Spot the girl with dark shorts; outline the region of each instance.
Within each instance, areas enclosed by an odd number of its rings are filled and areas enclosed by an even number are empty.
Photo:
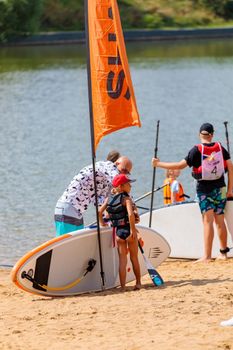
[[[137,213],[135,213],[135,206],[129,194],[131,189],[131,182],[136,181],[131,179],[126,174],[120,174],[115,176],[112,182],[113,187],[113,192],[111,196],[105,200],[104,204],[99,208],[99,217],[101,226],[107,226],[103,219],[103,214],[106,209],[111,223],[116,234],[116,238],[119,257],[119,275],[121,286],[121,290],[125,291],[126,276],[127,256],[128,249],[129,251],[131,260],[136,280],[135,289],[140,289],[141,285],[140,276],[140,267],[138,259],[138,232],[135,225],[136,221],[135,216],[137,217]]]

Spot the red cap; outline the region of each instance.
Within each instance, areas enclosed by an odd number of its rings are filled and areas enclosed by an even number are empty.
[[[125,174],[119,174],[115,176],[112,182],[113,187],[119,187],[117,186],[125,184],[129,182],[133,182],[137,181],[135,179],[131,179]]]

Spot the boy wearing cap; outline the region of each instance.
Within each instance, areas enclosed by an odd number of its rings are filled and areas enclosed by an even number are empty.
[[[99,208],[99,217],[101,226],[106,226],[103,220],[103,211],[107,211],[115,233],[118,247],[119,261],[119,274],[121,286],[121,290],[125,291],[127,256],[127,251],[129,250],[131,260],[136,280],[135,289],[140,289],[141,285],[140,267],[138,259],[138,241],[137,236],[138,232],[135,223],[134,204],[129,194],[131,190],[131,183],[135,181],[131,179],[125,174],[117,174],[112,181],[113,190],[113,194],[105,200],[104,204]]]
[[[227,246],[227,231],[224,220],[224,210],[227,197],[233,197],[233,166],[228,152],[220,143],[212,141],[214,133],[213,125],[209,123],[204,123],[200,128],[199,135],[201,143],[193,147],[185,158],[179,162],[170,163],[162,162],[157,158],[152,158],[152,166],[168,169],[183,169],[188,166],[192,168],[192,176],[196,179],[197,183],[196,190],[203,221],[204,235],[204,256],[196,261],[205,262],[209,262],[211,259],[212,247],[214,232],[213,223],[215,222],[218,232],[220,243],[220,259],[226,259],[226,255],[229,250]],[[227,191],[224,176],[225,171],[228,171],[228,180]]]

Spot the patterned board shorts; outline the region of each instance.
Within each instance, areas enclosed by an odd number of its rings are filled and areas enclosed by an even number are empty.
[[[224,211],[226,203],[226,187],[221,187],[223,188],[218,188],[213,190],[209,193],[205,194],[207,193],[198,192],[197,195],[201,212],[201,213],[205,213],[209,210],[214,210],[214,212],[218,215],[224,214]]]

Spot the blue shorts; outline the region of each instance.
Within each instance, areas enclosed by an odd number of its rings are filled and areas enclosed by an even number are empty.
[[[224,211],[226,203],[226,187],[221,187],[223,188],[218,188],[213,190],[209,193],[206,193],[198,192],[197,195],[201,212],[201,213],[205,213],[209,210],[214,210],[214,213],[218,215],[224,214]]]
[[[55,221],[56,235],[56,237],[60,236],[64,234],[78,230],[80,230],[84,228],[84,225],[80,225],[78,226],[66,223],[63,221],[64,222]]]
[[[71,232],[85,228],[84,227],[83,218],[80,212],[70,204],[68,203],[58,202],[55,209],[55,215],[54,217],[55,221],[56,233],[56,237]]]

